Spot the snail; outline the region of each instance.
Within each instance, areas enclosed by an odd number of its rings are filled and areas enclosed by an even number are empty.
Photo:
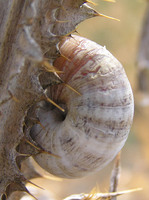
[[[50,98],[65,110],[64,112],[53,106],[44,104],[36,110],[36,114],[42,125],[38,124],[34,125],[31,129],[30,134],[33,140],[37,142],[42,148],[59,156],[54,156],[43,153],[34,156],[35,161],[44,169],[54,175],[65,178],[77,178],[85,176],[98,171],[108,164],[118,153],[124,145],[129,133],[132,124],[134,111],[134,103],[132,90],[124,69],[120,63],[106,48],[99,45],[94,42],[82,37],[73,34],[71,37],[64,37],[58,46],[61,56],[54,61],[54,66],[59,70],[63,72],[59,75],[63,82],[69,85],[78,92],[74,92],[63,84],[53,85],[48,88],[48,94]]]

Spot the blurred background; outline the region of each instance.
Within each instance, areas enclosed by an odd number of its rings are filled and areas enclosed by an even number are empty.
[[[79,25],[77,28],[78,34],[96,42],[106,47],[123,65],[133,90],[135,101],[135,111],[134,122],[128,139],[125,146],[122,151],[121,160],[121,173],[118,190],[126,190],[140,187],[144,189],[142,191],[136,192],[118,197],[118,200],[149,200],[149,104],[144,103],[146,94],[138,90],[138,74],[139,72],[137,64],[138,51],[141,32],[146,9],[147,5],[147,1],[143,0],[118,0],[114,3],[98,0],[93,1],[98,4],[96,6],[92,5],[98,12],[120,19],[120,22],[101,17],[97,17],[87,20]],[[110,175],[113,166],[113,162],[104,169],[98,173],[78,180],[50,180],[48,179],[43,181],[42,179],[32,180],[37,184],[45,189],[44,193],[51,194],[51,199],[60,200],[72,194],[81,193],[89,193],[95,186],[99,192],[108,192]],[[36,192],[32,187],[31,190],[36,196]]]

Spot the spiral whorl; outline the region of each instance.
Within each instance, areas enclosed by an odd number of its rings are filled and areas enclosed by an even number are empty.
[[[32,138],[45,149],[59,156],[59,158],[42,153],[34,157],[37,162],[45,169],[51,173],[60,177],[71,178],[82,177],[92,172],[100,170],[102,168],[113,159],[123,146],[128,136],[131,126],[133,118],[134,106],[132,90],[124,70],[119,61],[105,48],[89,40],[79,36],[73,35],[62,40],[58,46],[61,56],[55,60],[54,65],[57,69],[65,72],[59,75],[64,82],[74,88],[80,95],[72,91],[63,84],[51,86],[50,91],[50,96],[56,103],[61,105],[66,111],[64,114],[56,108],[46,106],[37,110],[37,115],[41,123],[45,128],[44,130],[40,125],[36,125],[32,128],[31,133]]]

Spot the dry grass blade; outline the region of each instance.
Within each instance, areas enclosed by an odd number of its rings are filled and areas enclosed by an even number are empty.
[[[70,196],[64,199],[65,200],[109,200],[109,198],[114,197],[121,196],[119,195],[127,194],[133,192],[141,191],[143,189],[141,188],[135,188],[137,189],[132,189],[124,191],[117,192],[105,193],[98,193],[92,194],[92,196],[89,194],[78,194]]]
[[[120,172],[120,157],[121,153],[119,153],[116,157],[113,169],[111,174],[111,178],[110,183],[109,193],[99,193],[96,188],[92,188],[94,189],[88,194],[80,194],[72,195],[64,199],[65,200],[116,200],[117,197],[121,195],[133,192],[136,192],[142,190],[142,188],[131,189],[129,190],[117,192],[118,183]]]

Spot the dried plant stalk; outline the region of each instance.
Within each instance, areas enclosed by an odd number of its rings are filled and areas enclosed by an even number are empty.
[[[21,191],[25,191],[29,193],[24,185],[28,181],[20,169],[21,163],[24,158],[37,153],[39,149],[35,148],[36,144],[31,145],[27,140],[24,130],[26,126],[25,119],[28,111],[32,105],[44,98],[46,98],[44,90],[39,80],[39,75],[45,73],[44,66],[47,67],[44,60],[48,59],[49,65],[53,63],[52,62],[58,55],[56,46],[61,39],[64,36],[75,30],[76,25],[87,18],[93,17],[98,15],[98,13],[85,4],[86,1],[80,0],[75,1],[71,0],[30,0],[26,1],[22,0],[0,0],[0,195],[3,200],[10,196],[12,192],[17,190]],[[25,146],[26,152],[21,152],[23,144]],[[48,77],[47,82],[53,82]],[[47,72],[48,76],[52,78],[51,74]]]

